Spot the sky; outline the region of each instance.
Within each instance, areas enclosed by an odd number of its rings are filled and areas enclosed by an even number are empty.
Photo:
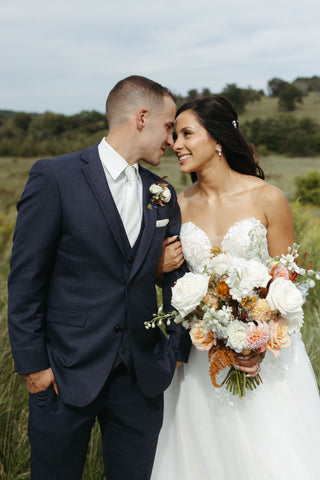
[[[241,88],[249,87],[267,92],[267,81],[276,77],[290,82],[299,77],[320,76],[320,2],[315,0],[183,0],[56,0],[49,2],[38,0],[0,0],[0,110],[10,110],[42,113],[48,111],[69,115],[86,110],[104,111],[106,97],[113,86],[121,79],[133,74],[146,76],[170,88],[174,93],[185,95],[191,89],[209,88],[212,93],[219,93],[228,84],[234,83]]]

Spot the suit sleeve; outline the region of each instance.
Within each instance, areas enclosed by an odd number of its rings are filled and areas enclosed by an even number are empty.
[[[166,329],[170,337],[170,341],[175,351],[177,361],[187,362],[191,346],[191,342],[188,330],[184,329],[181,325],[178,325],[172,321],[170,325]],[[178,269],[164,275],[163,284],[163,308],[166,313],[174,310],[171,304],[171,289],[175,282],[187,272],[187,267],[185,261],[184,264]],[[172,208],[170,221],[168,225],[167,236],[172,236],[180,234],[181,224],[181,217],[176,195],[172,188]]]
[[[35,372],[50,367],[46,347],[45,324],[45,315],[48,289],[60,233],[61,215],[60,197],[55,177],[51,171],[48,164],[51,160],[41,160],[32,167],[29,178],[18,206],[18,214],[13,241],[13,247],[11,261],[11,269],[8,281],[8,321],[10,341],[16,370],[19,374]]]

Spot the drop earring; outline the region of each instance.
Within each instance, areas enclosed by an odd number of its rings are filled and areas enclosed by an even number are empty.
[[[216,149],[218,153],[219,157],[223,156],[222,155],[222,148],[219,146],[217,146]]]

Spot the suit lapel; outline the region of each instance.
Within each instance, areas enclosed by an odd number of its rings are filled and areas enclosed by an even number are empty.
[[[130,278],[132,278],[138,270],[143,262],[152,242],[155,231],[156,226],[157,214],[157,208],[148,209],[148,205],[150,202],[150,195],[149,188],[152,183],[154,179],[148,175],[148,171],[144,169],[140,168],[140,175],[142,180],[143,190],[143,202],[142,206],[143,210],[144,227],[138,247],[138,249],[135,258],[130,275]]]
[[[131,248],[127,238],[126,233],[116,206],[108,185],[98,151],[97,144],[83,152],[81,158],[83,162],[82,170],[87,180],[89,185],[93,192],[109,225],[115,240],[126,259],[130,256]]]

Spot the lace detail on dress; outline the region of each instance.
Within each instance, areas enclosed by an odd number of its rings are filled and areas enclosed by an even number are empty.
[[[195,273],[202,273],[210,257],[212,247],[209,239],[205,232],[190,221],[182,225],[180,233],[180,239],[182,244],[184,256],[188,266],[189,270]]]
[[[240,220],[230,227],[222,241],[221,248],[231,255],[247,259],[254,259],[267,264],[269,257],[266,233],[268,233],[264,225],[254,217]],[[192,222],[187,222],[182,225],[180,235],[183,251],[189,270],[195,273],[202,273],[205,265],[210,257],[212,248],[218,245],[211,245],[210,240],[206,233]]]
[[[220,247],[228,253],[238,257],[244,258],[248,260],[253,259],[266,264],[270,258],[268,250],[267,237],[266,238],[267,231],[266,227],[258,220],[256,218],[252,217],[240,221],[234,224],[227,232]]]

